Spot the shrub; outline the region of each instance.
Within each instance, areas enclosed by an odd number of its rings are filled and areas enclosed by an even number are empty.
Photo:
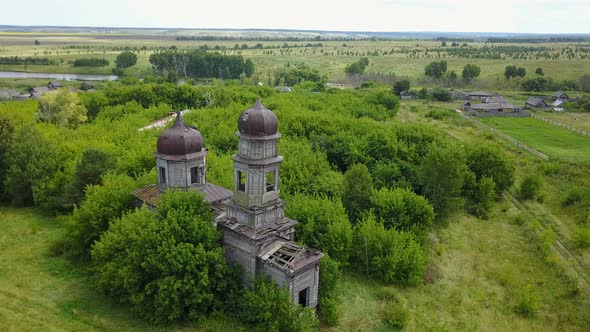
[[[520,197],[525,200],[534,199],[538,197],[542,186],[541,178],[537,175],[527,175],[521,184],[519,192]]]
[[[393,328],[398,329],[402,329],[406,324],[409,317],[409,312],[406,306],[399,303],[387,303],[381,312],[381,320]]]
[[[272,332],[285,331],[304,331],[317,330],[318,322],[313,311],[308,308],[304,308],[299,305],[292,303],[291,296],[287,289],[278,287],[273,281],[262,279],[256,281],[254,288],[245,290],[243,295],[239,302],[237,314],[241,321],[249,325],[256,331]]]
[[[320,262],[320,274],[318,298],[318,310],[320,319],[327,324],[331,326],[336,325],[341,315],[340,287],[341,279],[341,273],[339,269],[339,265],[336,261],[332,260],[329,256],[325,255]]]
[[[411,231],[421,237],[425,237],[428,230],[433,225],[434,216],[434,212],[433,208],[424,197],[418,195],[408,189],[404,189],[400,188],[392,190],[383,187],[380,191],[375,191],[371,197],[371,202],[373,210],[377,219],[383,223],[386,229],[392,228],[398,230]]]
[[[358,271],[368,271],[369,276],[373,277],[383,282],[410,285],[418,284],[423,278],[427,263],[426,255],[413,234],[409,232],[399,232],[392,229],[386,230],[382,224],[375,221],[374,216],[370,216],[354,228],[353,248],[351,260]]]
[[[452,100],[452,96],[449,90],[444,89],[440,88],[434,88],[431,93],[433,99],[437,101],[446,102],[447,102]]]
[[[315,197],[298,194],[289,199],[286,212],[289,217],[299,221],[297,228],[297,234],[298,240],[309,246],[320,249],[343,266],[347,265],[348,260],[352,243],[352,228],[341,202],[336,200],[332,200],[327,198]]]
[[[135,199],[131,193],[135,188],[135,183],[130,177],[123,175],[116,175],[110,174],[103,177],[103,185],[94,185],[87,187],[85,194],[86,196],[80,207],[74,210],[73,214],[66,219],[67,230],[64,239],[66,243],[67,251],[71,257],[85,260],[89,258],[90,250],[91,245],[108,229],[110,220],[121,217],[123,212],[132,208],[135,203]]]
[[[108,294],[121,301],[131,303],[134,309],[143,318],[153,322],[173,321],[183,319],[197,319],[220,308],[236,290],[237,273],[227,267],[219,241],[220,233],[213,227],[211,209],[198,192],[171,191],[162,194],[156,215],[146,208],[132,212],[113,222],[109,229],[92,248],[92,263],[98,286]]]
[[[522,288],[517,296],[517,303],[514,308],[514,312],[524,317],[531,317],[535,315],[539,308],[539,302],[540,300],[538,294],[534,290],[531,284],[527,284],[526,286]]]

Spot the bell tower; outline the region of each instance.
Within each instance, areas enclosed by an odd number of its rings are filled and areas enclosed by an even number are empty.
[[[185,190],[206,185],[206,160],[207,150],[203,148],[203,139],[201,134],[196,128],[186,125],[179,111],[177,114],[173,126],[166,130],[158,137],[157,148],[155,155],[157,159],[156,164],[158,179],[158,185],[162,191],[169,188],[177,188]]]

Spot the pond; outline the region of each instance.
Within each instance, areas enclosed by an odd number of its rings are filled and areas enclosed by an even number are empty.
[[[70,80],[93,81],[113,81],[119,78],[115,75],[105,75],[83,74],[72,74],[50,73],[36,73],[28,72],[6,71],[0,71],[0,78],[33,78],[42,79],[61,80],[72,81]]]

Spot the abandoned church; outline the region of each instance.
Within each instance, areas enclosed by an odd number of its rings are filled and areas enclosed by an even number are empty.
[[[279,175],[282,156],[277,156],[277,144],[280,137],[277,117],[258,100],[251,108],[244,111],[238,118],[238,152],[232,156],[234,163],[234,181],[233,191],[207,182],[206,171],[206,161],[207,151],[204,147],[202,135],[196,128],[186,125],[178,112],[173,126],[160,135],[157,142],[156,161],[158,183],[134,191],[140,205],[144,205],[151,209],[157,209],[159,195],[169,188],[199,191],[210,205],[216,216],[215,223],[222,233],[225,256],[228,263],[239,264],[243,270],[242,280],[245,285],[250,285],[254,277],[269,276],[280,286],[286,287],[291,293],[293,301],[307,307],[316,308],[318,295],[319,265],[322,253],[316,250],[302,247],[294,242],[296,221],[284,216],[285,203],[279,196]]]

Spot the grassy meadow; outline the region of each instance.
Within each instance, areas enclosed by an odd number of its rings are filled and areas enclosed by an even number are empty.
[[[498,59],[449,54],[450,45],[442,49],[439,41],[424,39],[386,40],[355,40],[337,41],[333,40],[285,41],[242,40],[236,36],[235,40],[174,40],[177,35],[189,34],[189,32],[132,34],[126,33],[98,34],[80,33],[32,33],[0,32],[0,56],[28,56],[47,57],[59,63],[55,65],[0,65],[0,70],[100,74],[110,74],[116,56],[125,47],[137,49],[138,63],[125,72],[130,75],[143,77],[152,73],[149,55],[157,50],[174,46],[180,49],[194,49],[207,45],[211,50],[217,47],[219,52],[230,55],[242,55],[253,60],[257,67],[255,80],[266,82],[274,70],[285,65],[304,62],[329,77],[330,81],[347,82],[344,70],[345,66],[356,61],[362,56],[367,56],[370,61],[366,74],[393,74],[409,78],[417,85],[433,85],[424,78],[424,66],[433,61],[444,60],[448,62],[448,71],[455,70],[460,77],[464,65],[470,63],[481,67],[481,75],[469,84],[470,89],[497,89],[512,88],[519,83],[504,80],[503,72],[507,65],[523,66],[530,75],[539,67],[543,68],[545,75],[557,81],[576,80],[584,73],[590,73],[590,60],[581,51],[574,56],[566,56],[566,50],[580,48],[586,50],[587,45],[582,43],[516,44],[523,48],[545,47],[547,51],[530,51],[522,50],[515,55],[502,53]],[[98,57],[107,59],[112,63],[105,67],[73,67],[68,61],[88,57]],[[479,49],[491,47],[482,41],[468,42],[468,48]],[[36,39],[41,43],[37,47],[33,44]],[[494,44],[509,47],[515,44]],[[320,47],[305,46],[320,43]],[[256,44],[260,44],[265,48],[255,48]],[[248,47],[242,50],[244,43]],[[284,48],[284,43],[291,47]]]
[[[565,331],[582,331],[590,321],[588,303],[584,304],[585,298],[574,291],[571,284],[540,260],[535,248],[526,238],[522,226],[511,222],[510,216],[517,214],[517,208],[503,201],[488,220],[483,221],[466,215],[455,215],[446,227],[439,230],[432,251],[432,282],[413,288],[386,286],[354,274],[346,273],[343,286],[343,317],[338,325],[324,331],[391,331],[391,326],[382,321],[388,307],[400,305],[408,309],[407,331],[435,330],[440,331],[481,330],[494,331],[517,330],[552,331],[559,329]],[[186,331],[240,331],[244,328],[226,317],[213,317],[199,324],[189,323],[164,326],[152,326],[136,317],[129,309],[96,292],[87,272],[62,257],[51,257],[50,244],[65,230],[55,218],[46,216],[36,209],[0,208],[0,260],[3,267],[0,271],[0,331],[33,331],[41,329],[67,331],[158,331],[163,330]],[[523,295],[520,290],[527,285],[534,286],[533,297],[540,307],[533,317],[522,317],[513,311]]]
[[[590,138],[576,134],[570,131],[544,122],[533,118],[507,118],[498,117],[496,118],[481,118],[482,122],[495,128],[506,134],[541,152],[553,157],[557,157],[561,159],[579,161],[590,161]]]

